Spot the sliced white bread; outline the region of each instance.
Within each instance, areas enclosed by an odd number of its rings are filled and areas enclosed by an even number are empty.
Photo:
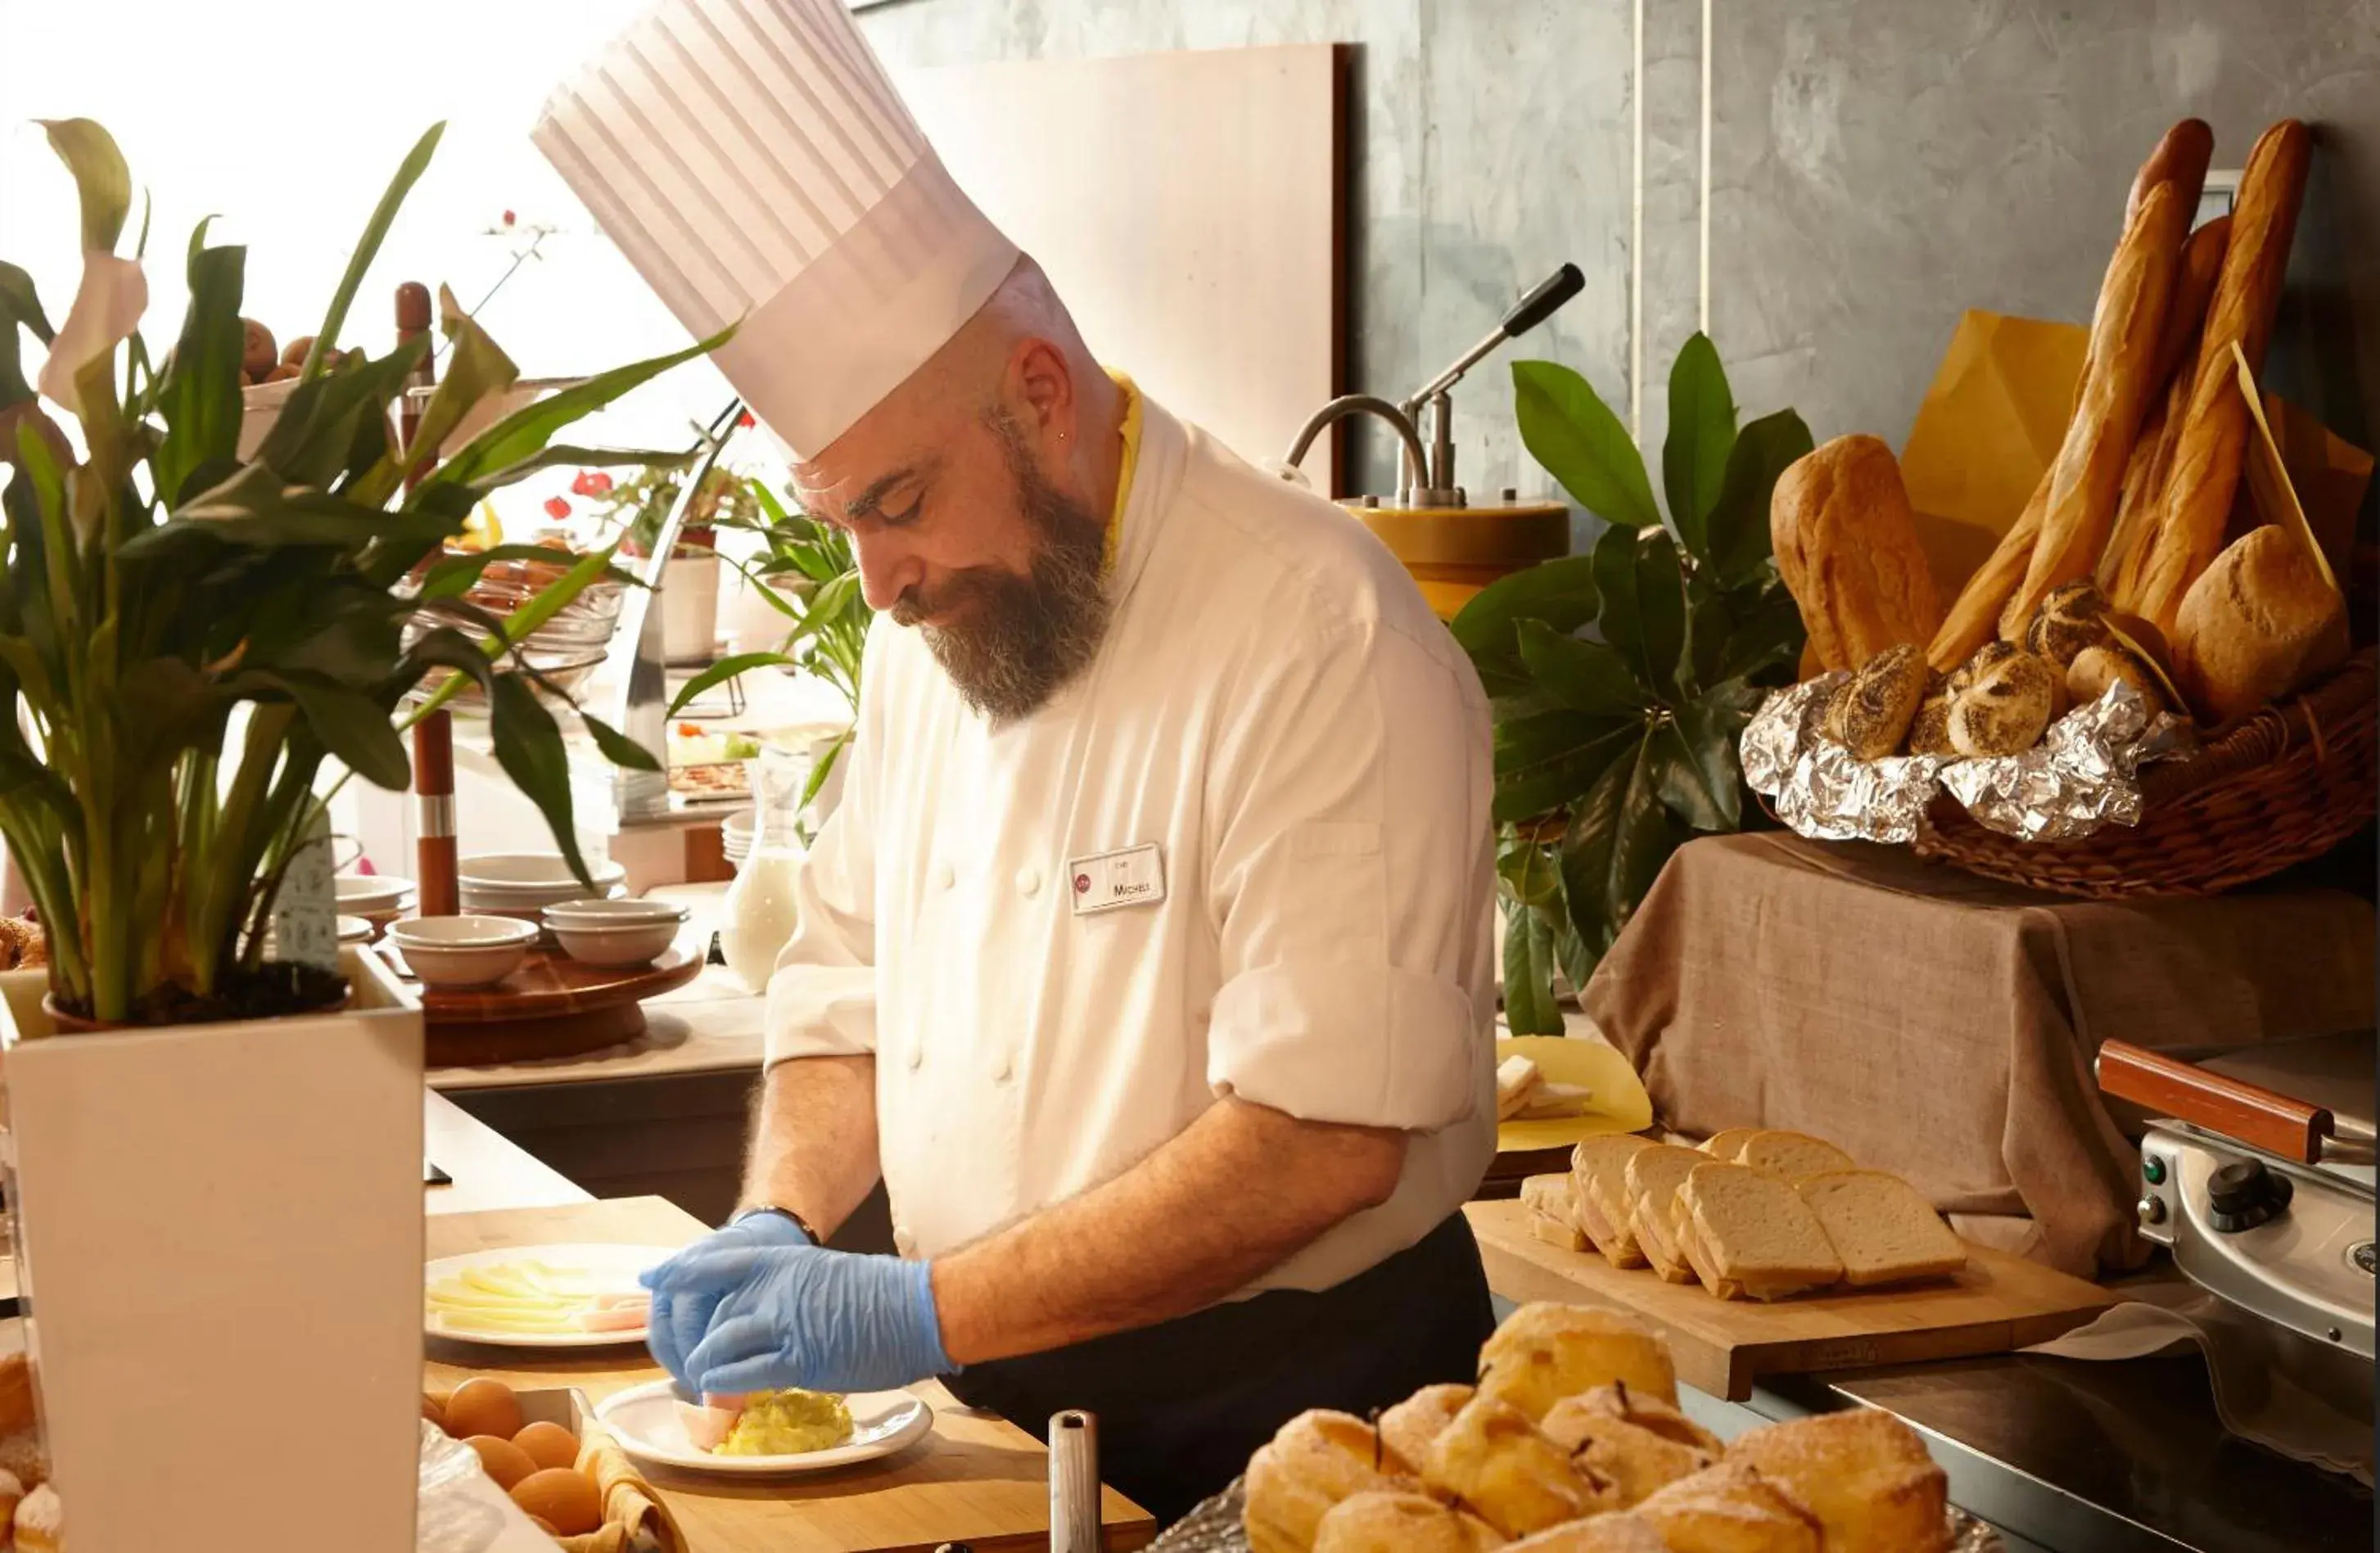
[[[1816,1216],[1843,1265],[1845,1282],[1862,1287],[1953,1275],[1966,1264],[1966,1254],[1959,1239],[1913,1186],[1888,1172],[1857,1169],[1816,1173],[1796,1182],[1796,1190]]]
[[[1535,1237],[1573,1251],[1585,1251],[1589,1242],[1576,1223],[1572,1179],[1567,1173],[1534,1176],[1524,1179],[1519,1197],[1528,1212],[1529,1229]]]
[[[1631,1134],[1585,1138],[1574,1147],[1572,1159],[1574,1208],[1576,1220],[1601,1253],[1615,1268],[1636,1268],[1646,1264],[1630,1228],[1624,1173],[1627,1160],[1639,1151],[1656,1146],[1649,1140]]]
[[[1743,1145],[1761,1129],[1755,1128],[1727,1128],[1713,1134],[1699,1146],[1700,1149],[1712,1158],[1724,1162],[1736,1162],[1737,1156]]]
[[[1739,1284],[1742,1294],[1764,1301],[1836,1283],[1843,1276],[1842,1263],[1816,1216],[1784,1178],[1750,1166],[1706,1163],[1696,1166],[1678,1190],[1678,1199],[1690,1229],[1687,1254],[1704,1282],[1724,1296],[1720,1284]]]
[[[1652,1268],[1664,1280],[1675,1283],[1691,1283],[1696,1277],[1689,1261],[1675,1242],[1673,1227],[1677,1189],[1694,1168],[1712,1161],[1696,1149],[1669,1145],[1657,1145],[1633,1154],[1622,1171],[1629,1202],[1629,1226],[1640,1251]]]
[[[1805,1134],[1784,1130],[1760,1130],[1743,1142],[1733,1162],[1767,1171],[1793,1179],[1824,1171],[1854,1169],[1857,1163],[1835,1146]]]
[[[1587,1086],[1542,1079],[1523,1100],[1512,1120],[1566,1119],[1585,1115],[1593,1091]]]
[[[1513,1117],[1543,1081],[1542,1072],[1535,1062],[1526,1057],[1515,1055],[1500,1061],[1496,1073],[1499,1120],[1506,1120]]]

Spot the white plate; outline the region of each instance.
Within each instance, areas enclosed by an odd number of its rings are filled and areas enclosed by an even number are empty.
[[[582,1270],[591,1274],[601,1289],[638,1292],[638,1274],[676,1254],[682,1247],[572,1243],[500,1248],[436,1259],[425,1265],[424,1288],[470,1268],[538,1261],[552,1268]],[[506,1333],[449,1329],[442,1316],[425,1310],[425,1335],[489,1347],[552,1349],[613,1348],[646,1341],[645,1328],[616,1331],[553,1333]]]
[[[840,1446],[808,1453],[760,1456],[720,1456],[698,1448],[688,1439],[674,1406],[678,1394],[671,1381],[664,1379],[614,1393],[597,1406],[596,1413],[626,1453],[651,1463],[722,1475],[781,1475],[825,1470],[892,1455],[931,1431],[932,1411],[925,1401],[906,1390],[849,1394],[844,1399],[855,1424],[851,1439]]]

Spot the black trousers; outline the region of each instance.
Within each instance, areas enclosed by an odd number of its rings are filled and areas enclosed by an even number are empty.
[[[1038,1439],[1054,1412],[1080,1408],[1097,1415],[1101,1477],[1169,1524],[1244,1471],[1248,1456],[1293,1415],[1310,1408],[1333,1408],[1361,1415],[1401,1400],[1424,1384],[1474,1380],[1478,1349],[1494,1327],[1488,1292],[1475,1242],[1459,1211],[1413,1246],[1326,1292],[1273,1291],[1160,1325],[1037,1354],[972,1365],[944,1382],[964,1403],[1000,1413]]]

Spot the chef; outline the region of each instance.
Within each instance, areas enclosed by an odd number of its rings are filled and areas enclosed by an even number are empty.
[[[715,359],[761,420],[790,447],[805,509],[852,536],[873,624],[844,795],[800,874],[799,923],[768,989],[766,1063],[742,1212],[650,1275],[653,1353],[689,1390],[884,1389],[930,1377],[1037,1434],[1064,1407],[1099,1415],[1104,1476],[1167,1519],[1226,1483],[1280,1423],[1307,1406],[1366,1412],[1433,1381],[1468,1381],[1492,1317],[1476,1248],[1459,1211],[1493,1152],[1490,774],[1487,706],[1467,661],[1388,552],[1337,506],[1251,467],[1097,362],[1047,278],[951,182],[839,0],[663,0],[552,96],[536,139],[642,275],[698,336],[744,320]],[[853,1255],[824,1246],[881,1175],[899,1255]]]

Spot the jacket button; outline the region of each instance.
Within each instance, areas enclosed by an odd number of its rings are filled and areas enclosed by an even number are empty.
[[[1019,869],[1015,877],[1015,887],[1021,894],[1030,898],[1037,893],[1041,884],[1041,877],[1038,868],[1028,866]]]
[[[992,1075],[995,1082],[1005,1084],[1013,1078],[1013,1062],[1010,1057],[1002,1055]]]
[[[913,1072],[918,1070],[922,1065],[923,1052],[921,1044],[913,1044],[907,1055],[907,1066]]]
[[[935,881],[939,889],[948,891],[955,886],[955,873],[951,865],[944,863],[937,866],[935,876]]]

